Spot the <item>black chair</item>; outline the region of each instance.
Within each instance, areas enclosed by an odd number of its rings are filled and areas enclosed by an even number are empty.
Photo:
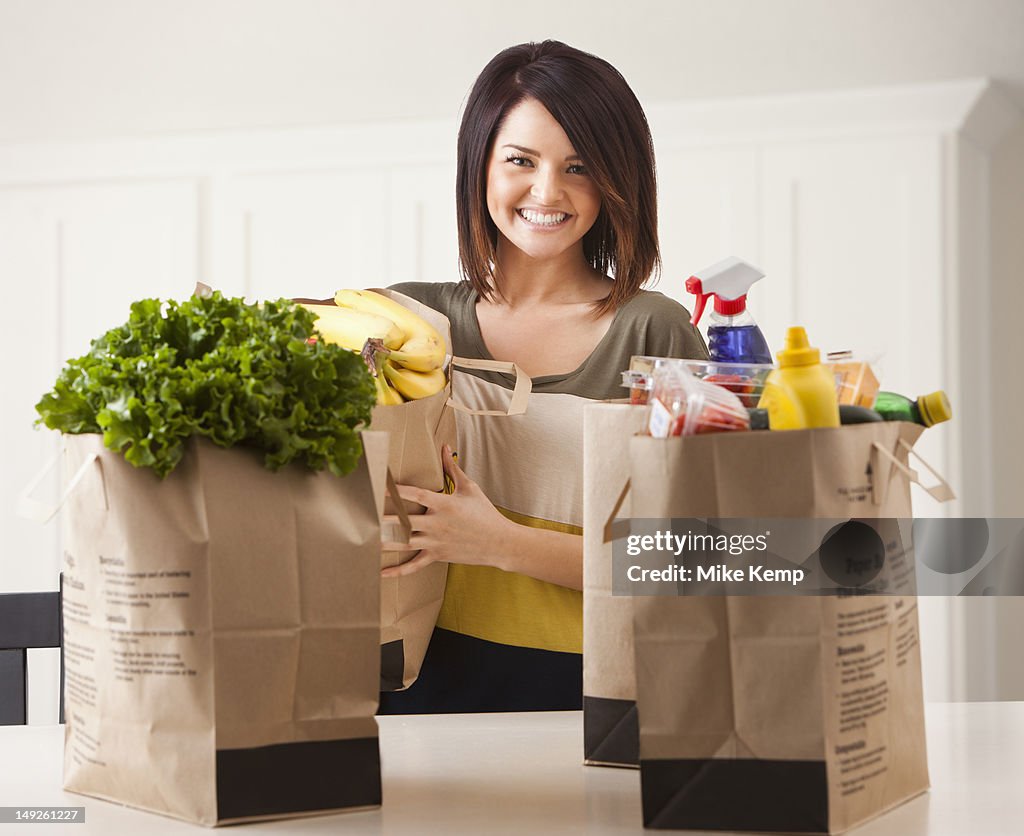
[[[35,593],[0,593],[0,725],[24,725],[27,721],[26,711],[27,697],[27,650],[35,648],[62,647],[62,623],[61,592]],[[63,698],[64,670],[62,650],[61,657],[59,722],[64,722],[64,703]]]

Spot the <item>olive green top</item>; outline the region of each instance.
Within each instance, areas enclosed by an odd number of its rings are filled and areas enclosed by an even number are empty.
[[[632,355],[708,359],[708,352],[700,332],[689,323],[690,313],[681,304],[659,292],[641,291],[617,310],[611,326],[588,358],[577,368],[567,374],[547,375],[533,378],[533,392],[570,394],[593,400],[625,398],[629,391],[622,387],[621,372],[628,370]],[[476,359],[494,359],[485,346],[476,314],[477,293],[467,281],[449,283],[411,282],[396,284],[390,288],[413,298],[447,316],[450,321],[454,355]],[[511,388],[511,377],[496,373],[474,372],[477,376]]]

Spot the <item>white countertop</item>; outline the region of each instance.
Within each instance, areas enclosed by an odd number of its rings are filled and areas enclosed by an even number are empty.
[[[373,811],[242,825],[248,832],[280,834],[473,834],[642,834],[638,770],[582,766],[582,714],[578,712],[380,717],[384,807]],[[1017,836],[1024,833],[1024,702],[930,704],[926,710],[932,791],[851,832],[858,836]],[[63,728],[55,726],[0,727],[0,806],[85,806],[85,824],[0,825],[0,832],[22,832],[32,836],[54,829],[65,836],[126,836],[200,833],[198,826],[61,791]]]

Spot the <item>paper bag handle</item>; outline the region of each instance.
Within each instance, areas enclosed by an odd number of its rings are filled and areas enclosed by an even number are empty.
[[[79,468],[69,481],[63,492],[55,504],[42,501],[31,496],[36,489],[57,462],[60,456],[60,451],[49,459],[37,475],[32,479],[19,496],[16,507],[16,513],[23,518],[42,524],[46,523],[55,516],[81,482],[90,466],[95,462],[99,470],[105,511],[109,509],[106,486],[103,476],[102,464],[97,453],[89,453]]]
[[[388,495],[390,496],[398,518],[399,523],[407,543],[411,535],[412,531],[409,516],[402,499],[399,494],[397,483],[389,466],[386,472],[386,486]]]
[[[628,476],[603,527],[603,538],[602,542],[606,544],[627,534],[629,529],[629,520],[622,520],[616,519],[631,489],[631,480]]]
[[[907,452],[908,456],[914,456],[936,479],[937,483],[933,485],[924,485],[916,471],[901,462],[879,442],[873,442],[872,457],[872,472],[874,476],[872,489],[874,505],[881,504],[884,498],[883,480],[877,476],[879,471],[878,464],[878,456],[884,457],[891,464],[907,476],[910,481],[917,484],[937,501],[942,502],[948,501],[956,498],[950,484],[903,439],[899,439],[898,444]]]
[[[452,356],[451,365],[460,368],[514,374],[516,379],[510,402],[506,410],[482,410],[470,408],[450,397],[447,402],[452,407],[468,415],[487,416],[508,416],[526,413],[528,399],[532,389],[532,379],[513,362],[456,357]]]

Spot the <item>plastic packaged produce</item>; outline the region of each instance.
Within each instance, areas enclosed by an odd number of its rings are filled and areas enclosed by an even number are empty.
[[[736,395],[745,407],[756,407],[763,392],[765,383],[774,366],[769,364],[741,363],[730,363],[710,361],[689,361],[681,361],[690,372],[707,383],[713,383],[726,389]]]
[[[653,383],[653,373],[656,367],[670,359],[646,356],[632,356],[628,370],[622,372],[622,385],[630,390],[630,403],[634,405],[643,405],[648,403],[650,393]]]
[[[690,324],[697,325],[702,316],[708,297],[714,297],[713,311],[708,329],[708,347],[711,360],[730,363],[772,364],[771,354],[764,336],[746,307],[746,298],[751,286],[765,275],[760,269],[735,257],[730,257],[696,273],[685,282],[687,291],[697,296]]]
[[[896,393],[880,391],[873,407],[884,420],[907,421],[929,427],[951,419],[952,415],[951,405],[945,392],[940,390],[912,399]]]
[[[774,367],[766,364],[730,363],[672,358],[659,358],[635,355],[631,360],[630,369],[622,374],[623,386],[630,389],[630,402],[634,404],[646,404],[653,384],[653,375],[656,369],[674,365],[685,369],[699,379],[721,386],[736,395],[744,406],[755,407],[760,399],[767,376]]]
[[[649,435],[656,437],[684,436],[727,431],[750,430],[750,419],[747,409],[736,395],[720,386],[700,380],[680,364],[662,366],[654,371],[647,426]]]
[[[788,328],[784,349],[778,352],[779,367],[769,374],[758,406],[768,410],[770,429],[782,430],[824,427],[838,427],[840,423],[835,379],[826,367],[821,364],[819,348],[810,346],[805,329],[801,325]]]

